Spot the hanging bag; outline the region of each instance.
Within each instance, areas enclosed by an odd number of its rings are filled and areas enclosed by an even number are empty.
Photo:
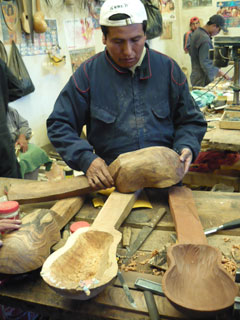
[[[2,41],[0,39],[0,57],[7,65],[8,61],[8,56],[4,45]]]
[[[24,63],[21,55],[14,41],[12,41],[11,53],[10,54],[9,63],[8,65],[13,74],[15,75],[17,79],[21,81],[21,88],[23,93],[22,96],[24,96],[34,91],[36,89],[35,88]]]
[[[144,5],[147,15],[147,26],[146,35],[148,40],[150,40],[159,36],[162,34],[162,16],[159,8],[153,5],[151,1],[152,0],[141,0]]]

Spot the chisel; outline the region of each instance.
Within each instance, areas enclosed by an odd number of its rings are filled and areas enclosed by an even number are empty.
[[[204,230],[205,235],[207,235],[218,232],[218,231],[223,230],[231,229],[240,227],[240,219],[236,219],[236,220],[231,221],[223,224],[217,227],[215,227],[207,229]]]

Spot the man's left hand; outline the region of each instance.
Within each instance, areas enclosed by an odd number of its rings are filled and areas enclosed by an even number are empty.
[[[188,148],[183,148],[181,152],[180,159],[180,161],[184,163],[184,176],[188,171],[193,158],[192,151]]]

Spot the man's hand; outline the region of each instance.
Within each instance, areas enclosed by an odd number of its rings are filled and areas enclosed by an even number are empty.
[[[181,152],[180,159],[180,161],[184,163],[184,175],[188,172],[190,165],[192,161],[192,156],[193,158],[192,151],[188,148],[183,148]]]
[[[21,152],[24,153],[28,150],[28,143],[26,138],[24,134],[20,134],[15,144],[16,148],[19,144]]]
[[[90,185],[94,190],[104,189],[107,188],[111,188],[114,184],[113,178],[112,177],[104,160],[100,158],[96,158],[91,164],[88,169],[86,173],[87,178]]]
[[[20,228],[21,220],[15,220],[5,219],[1,219],[0,222],[0,232],[10,231],[19,229]],[[3,244],[3,243],[0,239],[0,248]]]
[[[222,77],[226,79],[227,80],[232,80],[232,78],[220,70],[219,71],[217,75],[217,77]]]

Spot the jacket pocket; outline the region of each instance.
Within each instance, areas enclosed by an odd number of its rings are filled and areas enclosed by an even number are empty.
[[[111,124],[115,122],[117,117],[117,114],[113,111],[106,108],[95,106],[94,105],[91,109],[91,115],[94,119],[98,120],[107,124]]]
[[[160,119],[164,119],[169,118],[170,112],[169,103],[166,99],[165,101],[161,102],[161,104],[156,105],[152,106],[152,111],[155,116]]]

